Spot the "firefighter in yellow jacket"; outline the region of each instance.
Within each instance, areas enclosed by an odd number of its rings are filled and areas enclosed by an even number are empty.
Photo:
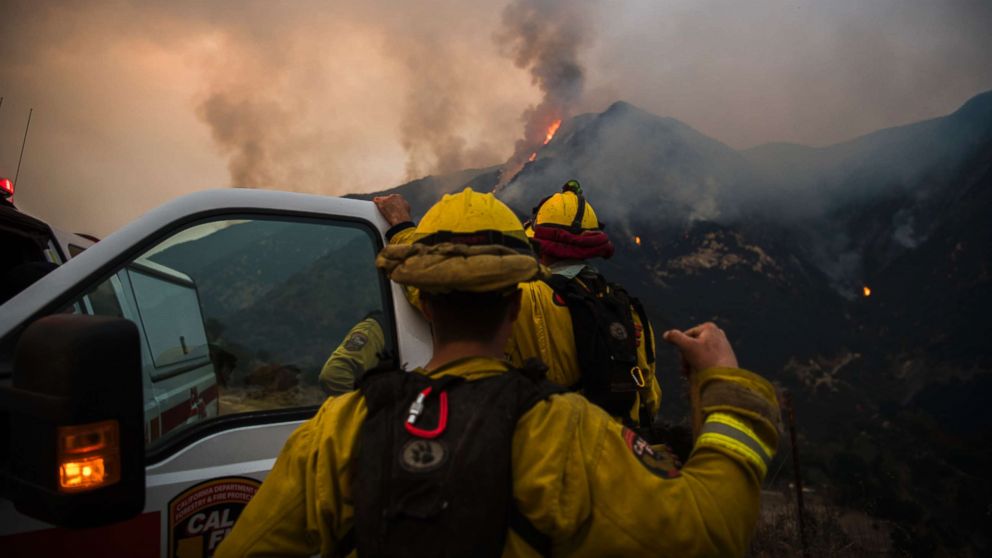
[[[336,395],[354,390],[356,381],[360,379],[365,372],[374,368],[379,364],[380,354],[385,347],[385,336],[380,322],[382,312],[375,311],[368,315],[349,330],[344,339],[334,351],[325,363],[319,375],[319,382],[327,395]]]
[[[502,380],[530,385],[501,355],[520,309],[519,285],[535,280],[545,273],[527,243],[521,223],[507,207],[490,195],[466,191],[445,197],[429,211],[415,231],[413,244],[386,246],[376,262],[397,283],[420,288],[423,312],[435,331],[433,359],[414,373],[372,373],[362,380],[359,390],[327,400],[315,416],[291,435],[267,478],[218,550],[217,556],[271,556],[348,555],[352,548],[365,555],[471,555],[534,556],[732,556],[744,553],[758,515],[760,487],[777,444],[778,406],[772,386],[759,376],[740,369],[724,333],[712,324],[666,333],[664,338],[678,346],[687,362],[697,370],[703,427],[691,455],[681,471],[660,466],[649,445],[577,393],[543,395],[524,408],[507,430],[492,405],[463,405],[461,393]],[[430,387],[398,401],[399,415],[383,405],[383,395],[394,390],[375,390],[377,377],[385,385],[426,385]],[[463,459],[477,451],[506,452],[507,480],[486,474],[492,463]],[[490,427],[501,430],[509,439],[479,442]],[[469,483],[475,489],[444,492],[444,483]],[[492,521],[460,521],[492,508]],[[495,506],[486,496],[504,492],[504,507]],[[498,541],[487,546],[470,546],[478,540]]]
[[[548,378],[557,384],[582,391],[592,400],[607,408],[612,406],[602,401],[612,396],[591,393],[589,382],[584,382],[572,316],[566,298],[551,286],[574,282],[590,284],[603,278],[586,260],[594,257],[609,258],[615,249],[592,208],[585,200],[579,182],[572,180],[563,185],[562,191],[544,199],[535,210],[526,232],[540,247],[540,259],[551,271],[550,281],[535,281],[521,285],[521,318],[514,323],[512,335],[504,351],[513,365],[520,366],[530,358],[538,358],[548,366]],[[636,366],[629,366],[623,372],[623,379],[629,380],[630,397],[619,396],[619,405],[614,405],[612,414],[634,424],[649,423],[660,407],[661,391],[655,373],[654,350],[654,331],[646,319],[642,307],[637,303],[638,311],[630,311],[636,340]],[[411,219],[409,205],[399,194],[376,199],[377,205],[391,227],[386,236],[392,245],[412,242],[415,225]],[[417,305],[417,292],[413,289],[406,290],[412,304]]]

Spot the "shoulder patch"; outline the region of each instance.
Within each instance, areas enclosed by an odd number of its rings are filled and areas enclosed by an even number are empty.
[[[680,476],[680,471],[673,455],[656,450],[645,440],[639,436],[631,429],[625,427],[621,430],[623,438],[628,448],[642,464],[652,473],[663,478],[675,478]]]
[[[357,351],[362,349],[368,342],[368,337],[364,334],[360,332],[354,332],[348,339],[344,346],[345,349],[349,351]]]

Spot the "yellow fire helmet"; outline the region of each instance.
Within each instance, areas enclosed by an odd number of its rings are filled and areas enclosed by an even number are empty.
[[[575,180],[570,180],[562,186],[562,191],[543,199],[533,211],[533,216],[527,227],[528,236],[533,237],[533,226],[548,226],[558,228],[564,228],[576,233],[586,230],[599,230],[603,228],[596,215],[591,205],[586,202],[579,182]]]
[[[511,289],[519,283],[540,279],[545,272],[538,260],[520,221],[512,211],[491,193],[478,193],[469,188],[459,193],[446,195],[427,212],[412,235],[413,244],[394,244],[386,246],[379,254],[376,264],[395,282],[430,292],[485,292]]]

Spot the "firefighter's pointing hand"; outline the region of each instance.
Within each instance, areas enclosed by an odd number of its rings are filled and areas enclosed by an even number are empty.
[[[385,196],[378,196],[372,199],[379,211],[391,227],[401,223],[412,221],[410,205],[401,194],[392,194]]]
[[[684,331],[670,330],[664,333],[663,338],[670,343],[678,347],[686,363],[692,370],[699,371],[717,367],[738,368],[738,362],[724,331],[711,322],[707,322]]]

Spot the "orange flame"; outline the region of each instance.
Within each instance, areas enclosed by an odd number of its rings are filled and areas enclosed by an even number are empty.
[[[537,154],[535,151],[534,153],[532,153],[528,159],[529,162],[532,162],[536,160]]]
[[[635,244],[639,246],[641,245],[641,238],[638,236],[634,236],[633,241],[634,239]]]
[[[863,285],[863,293],[864,297],[868,297],[871,296],[871,290],[867,285]]]
[[[551,124],[548,129],[546,135],[543,145],[547,145],[551,141],[559,128],[561,124],[561,119],[558,119]]]

